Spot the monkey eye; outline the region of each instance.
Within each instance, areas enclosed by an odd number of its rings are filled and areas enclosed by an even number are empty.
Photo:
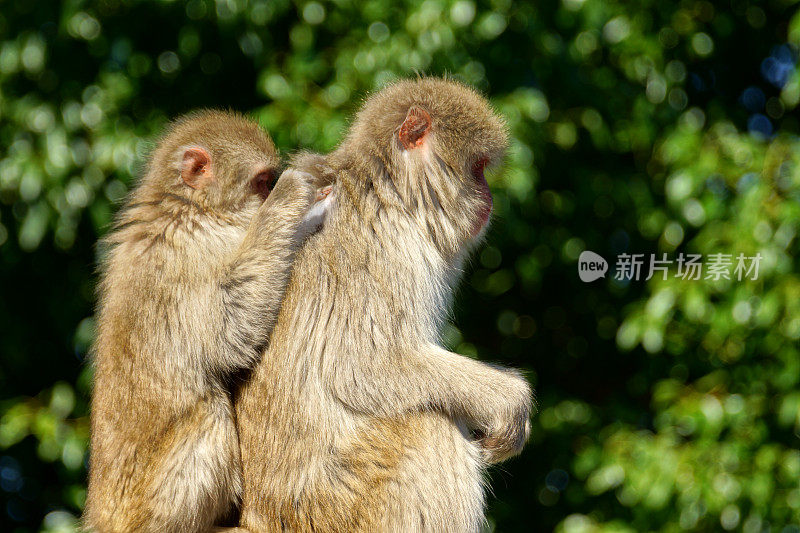
[[[482,157],[473,164],[471,170],[473,177],[478,181],[484,180],[484,170],[488,163],[488,158]]]
[[[260,196],[262,200],[268,197],[275,183],[277,174],[275,170],[269,170],[258,173],[252,180],[251,185],[254,193]]]

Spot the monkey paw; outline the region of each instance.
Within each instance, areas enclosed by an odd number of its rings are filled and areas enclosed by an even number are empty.
[[[266,205],[291,205],[300,210],[297,215],[302,216],[314,202],[317,193],[316,178],[315,176],[307,172],[293,168],[289,168],[282,173],[268,198]]]
[[[530,420],[526,420],[513,428],[507,428],[506,432],[486,435],[477,441],[480,446],[483,459],[490,464],[499,463],[519,454],[522,450],[528,438],[531,428]]]
[[[514,384],[506,397],[509,402],[500,409],[497,418],[485,431],[479,432],[478,440],[484,460],[491,464],[497,463],[519,454],[522,450],[530,434],[531,428],[530,420],[532,404],[530,386],[520,375],[513,375]]]
[[[318,189],[316,195],[315,202],[319,202],[325,199],[332,193],[333,189],[333,185],[329,185],[322,188]]]

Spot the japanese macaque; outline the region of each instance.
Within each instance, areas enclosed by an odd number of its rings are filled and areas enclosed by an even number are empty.
[[[478,531],[483,522],[485,466],[520,453],[530,431],[531,389],[518,372],[493,366],[447,351],[439,345],[439,335],[464,258],[485,230],[493,204],[483,170],[503,157],[507,141],[505,127],[483,98],[462,84],[428,77],[415,81],[400,81],[368,99],[341,146],[328,156],[301,155],[290,167],[333,179],[332,190],[324,200],[329,210],[323,229],[308,240],[298,254],[270,345],[235,400],[242,457],[244,486],[240,526],[250,531],[342,532],[347,531]]]
[[[240,455],[230,390],[232,377],[257,363],[274,325],[294,254],[306,232],[315,228],[302,223],[317,191],[314,176],[296,171],[285,172],[271,191],[279,159],[270,137],[242,115],[206,110],[178,120],[157,146],[144,176],[106,241],[109,249],[99,288],[98,329],[93,352],[95,375],[91,417],[91,451],[85,528],[103,533],[207,531],[238,504],[241,487]]]

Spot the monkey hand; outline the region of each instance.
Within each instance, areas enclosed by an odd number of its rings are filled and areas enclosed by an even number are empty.
[[[293,219],[299,219],[303,217],[315,200],[317,193],[317,177],[310,173],[295,169],[290,167],[282,173],[273,189],[262,206],[266,210],[279,206],[282,210],[286,209]]]
[[[328,164],[326,156],[310,152],[302,152],[292,157],[291,162],[291,167],[311,173],[316,177],[317,183],[317,188],[321,189],[334,183],[335,179],[335,172]]]
[[[532,395],[530,387],[527,382],[518,372],[509,370],[506,381],[494,391],[496,400],[504,401],[503,405],[498,406],[490,424],[484,429],[478,429],[478,440],[484,460],[491,464],[497,463],[519,454],[522,450],[529,436],[531,428],[530,420],[532,405]]]
[[[297,227],[295,239],[298,243],[321,228],[334,201],[333,186],[329,185],[320,188],[321,183],[329,183],[331,180],[321,180],[320,176],[313,170],[309,172],[293,168],[289,168],[280,176],[273,195],[280,185],[289,189],[301,191],[300,196],[304,202],[304,208],[301,221]],[[309,190],[311,195],[309,200]],[[282,190],[279,194],[283,194]]]

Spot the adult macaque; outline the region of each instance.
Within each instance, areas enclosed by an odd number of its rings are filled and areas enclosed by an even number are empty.
[[[313,176],[297,171],[286,171],[270,193],[279,160],[270,136],[240,115],[206,110],[178,120],[157,146],[145,174],[106,240],[111,249],[102,267],[97,339],[93,350],[95,378],[91,418],[91,453],[85,527],[97,532],[204,532],[233,509],[241,490],[239,448],[229,388],[232,375],[257,363],[274,324],[295,251],[308,228],[300,223],[317,193]]]
[[[241,526],[251,531],[477,531],[483,522],[484,492],[482,476],[486,465],[519,453],[528,437],[532,390],[516,371],[491,366],[440,348],[439,335],[463,261],[490,219],[492,200],[483,170],[503,156],[507,140],[504,124],[477,93],[455,82],[429,78],[400,82],[379,92],[364,105],[344,142],[329,156],[302,155],[292,167],[334,179],[324,229],[309,239],[298,255],[269,347],[235,400],[244,474]]]

